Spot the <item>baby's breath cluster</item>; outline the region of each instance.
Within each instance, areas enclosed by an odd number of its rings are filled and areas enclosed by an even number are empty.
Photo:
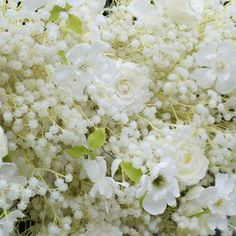
[[[0,232],[0,236],[152,236],[157,234],[161,236],[208,236],[220,231],[225,236],[231,236],[236,227],[236,15],[236,1],[210,0],[55,0],[0,0]]]

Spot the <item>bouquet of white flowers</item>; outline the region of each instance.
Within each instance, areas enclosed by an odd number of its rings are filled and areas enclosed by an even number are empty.
[[[223,236],[231,236],[236,227],[236,0],[114,0],[110,2],[103,0],[0,0],[0,232],[0,236],[155,236],[204,236],[213,235],[220,230]]]

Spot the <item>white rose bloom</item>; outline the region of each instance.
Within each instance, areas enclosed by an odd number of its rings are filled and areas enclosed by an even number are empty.
[[[2,158],[7,155],[8,151],[7,142],[7,138],[3,131],[3,130],[0,126],[0,163],[2,159]]]
[[[116,183],[112,177],[108,177],[106,176],[107,168],[106,161],[101,157],[97,157],[97,159],[95,160],[84,160],[84,167],[87,174],[89,178],[94,184],[90,192],[90,196],[95,197],[98,193],[101,195],[105,196],[107,199],[112,197],[116,188],[120,185],[125,186],[123,187],[128,187],[128,183],[122,182],[123,183],[117,182]],[[117,166],[112,168],[112,175],[113,177],[118,168],[118,164]]]
[[[97,78],[100,87],[104,90],[101,94],[101,97],[105,92],[108,101],[111,101],[112,105],[119,107],[123,111],[125,110],[128,115],[139,112],[143,109],[145,102],[147,102],[149,97],[148,92],[148,88],[149,82],[148,73],[147,69],[137,64],[129,62],[125,62],[118,61],[120,62],[113,61],[107,67],[107,71]],[[110,100],[111,96],[114,100]]]
[[[175,139],[177,150],[173,156],[176,162],[177,172],[177,177],[183,184],[188,185],[193,185],[198,183],[201,179],[205,177],[208,167],[209,162],[205,156],[203,150],[201,146],[198,138],[194,136],[193,130],[189,127],[181,127],[177,129],[177,133]]]
[[[193,25],[199,22],[200,19],[204,9],[204,0],[166,0],[165,9],[168,16],[172,21],[178,24]]]

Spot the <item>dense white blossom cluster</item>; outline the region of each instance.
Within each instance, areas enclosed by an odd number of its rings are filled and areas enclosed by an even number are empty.
[[[152,236],[156,234],[165,236],[203,236],[214,235],[217,230],[224,236],[231,236],[236,227],[236,0],[115,0],[111,1],[99,0],[0,0],[0,236],[142,236]]]

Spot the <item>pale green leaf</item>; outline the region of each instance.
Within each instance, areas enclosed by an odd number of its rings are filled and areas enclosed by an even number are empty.
[[[122,170],[129,179],[136,183],[138,183],[139,182],[141,177],[143,173],[142,173],[141,169],[134,168],[131,163],[127,162],[122,162],[120,165],[122,169]]]
[[[62,11],[64,11],[64,8],[63,8],[59,6],[54,6],[50,13],[50,17],[49,20],[54,22],[59,20],[59,16]]]
[[[59,50],[61,51],[58,51],[58,55],[60,56],[63,63],[63,64],[68,65],[68,62],[64,51],[63,50]]]
[[[96,129],[93,133],[89,135],[88,140],[89,147],[92,149],[97,149],[104,145],[104,144],[106,140],[106,135],[105,128],[98,128],[100,129]]]
[[[72,7],[71,5],[67,3],[65,7],[63,8],[59,6],[55,5],[57,6],[54,6],[50,13],[50,17],[49,20],[54,22],[59,20],[60,13],[63,11],[67,11],[70,10],[71,6]]]
[[[68,18],[66,22],[66,26],[67,24],[68,29],[78,34],[83,34],[83,25],[81,20],[77,17],[71,14],[70,15],[69,13]]]
[[[89,154],[91,152],[88,149],[83,146],[78,146],[74,147],[70,149],[69,149],[66,151],[71,157],[76,158],[80,158],[84,157],[84,156]]]

